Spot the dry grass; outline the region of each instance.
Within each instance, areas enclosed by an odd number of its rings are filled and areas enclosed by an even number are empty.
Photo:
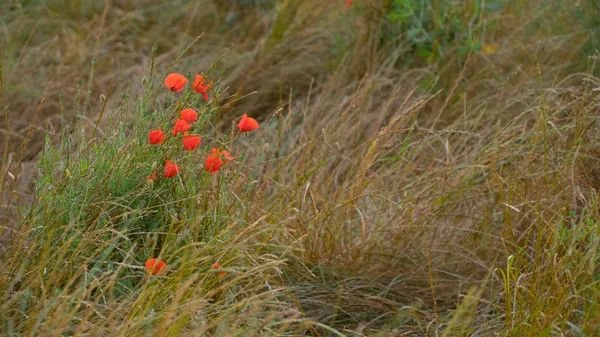
[[[187,335],[508,336],[596,336],[600,331],[598,316],[598,197],[600,145],[597,135],[598,80],[594,54],[598,28],[595,3],[564,4],[560,1],[514,1],[497,11],[477,12],[479,1],[454,2],[453,18],[481,35],[476,37],[497,51],[475,50],[461,54],[461,35],[435,41],[435,57],[424,59],[406,31],[384,18],[394,2],[355,1],[348,11],[339,2],[285,0],[244,6],[245,1],[107,1],[85,5],[80,1],[55,0],[19,6],[16,0],[4,5],[2,43],[6,45],[2,65],[3,129],[3,236],[11,238],[0,257],[0,333],[8,335]],[[220,90],[202,123],[204,141],[224,146],[237,156],[235,163],[218,177],[188,174],[184,185],[145,186],[142,182],[155,161],[143,140],[154,123],[165,121],[180,107],[160,86],[171,65],[174,72],[207,72]],[[255,136],[237,138],[230,125],[243,111],[259,118],[262,126]],[[143,259],[159,254],[171,267],[166,277],[152,278],[143,273]],[[216,260],[226,267],[227,277],[220,281],[209,267]],[[185,161],[190,170],[204,159],[199,154]]]

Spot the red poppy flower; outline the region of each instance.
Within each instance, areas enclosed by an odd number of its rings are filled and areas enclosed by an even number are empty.
[[[173,135],[176,136],[179,132],[184,133],[190,129],[192,127],[186,121],[182,119],[178,119],[175,124],[173,131]]]
[[[175,73],[170,73],[165,79],[164,83],[168,89],[172,91],[172,92],[176,92],[182,90],[185,86],[187,82],[187,78],[182,75]]]
[[[225,150],[222,150],[220,151],[215,148],[214,147],[211,151],[212,155],[216,155],[221,158],[224,162],[224,164],[229,163],[233,158],[234,157],[230,156],[229,152]]]
[[[202,139],[201,137],[197,136],[189,135],[185,135],[183,138],[183,144],[185,149],[189,151],[191,151],[195,149],[201,143]]]
[[[217,262],[212,265],[213,270],[214,269],[221,269],[221,265]],[[225,276],[225,272],[219,272],[217,277],[220,278],[224,277]]]
[[[147,181],[150,180],[154,181],[155,180],[157,176],[157,172],[154,172],[152,175],[147,177],[146,179]]]
[[[230,162],[234,158],[225,150],[221,151],[215,148],[211,148],[211,155],[207,156],[205,166],[206,171],[213,173],[217,173],[220,167],[224,164]]]
[[[352,3],[352,0],[346,0],[345,6],[343,7],[348,8],[351,6]]]
[[[166,160],[165,167],[164,176],[167,178],[171,178],[177,175],[181,170],[177,165],[177,164],[170,162],[172,161]]]
[[[250,117],[249,118],[245,112],[244,114],[238,125],[238,128],[240,132],[246,132],[254,130],[258,128],[259,128],[259,123],[254,119]]]
[[[210,150],[211,154],[206,158],[206,162],[204,168],[209,172],[213,173],[217,173],[220,167],[228,163],[234,159],[227,151],[223,150],[220,151],[214,147]]]
[[[193,123],[197,120],[198,116],[197,112],[190,108],[189,108],[181,111],[180,116],[181,119],[189,123]]]
[[[211,82],[206,85],[204,85],[205,80],[202,76],[197,74],[194,81],[192,85],[192,87],[197,93],[201,93],[203,96],[205,101],[208,101],[208,97],[207,92],[210,88],[211,86]]]
[[[206,171],[213,173],[213,174],[218,172],[219,168],[223,165],[223,160],[219,157],[221,156],[215,155],[213,154],[206,157],[205,167]]]
[[[158,259],[154,258],[150,258],[152,259],[148,259],[145,263],[145,267],[148,273],[153,274],[151,275],[156,275],[160,273],[163,276],[166,271],[166,264],[162,261]]]
[[[166,138],[164,134],[161,130],[151,130],[148,135],[149,143],[153,145],[157,144],[161,144],[165,139]]]

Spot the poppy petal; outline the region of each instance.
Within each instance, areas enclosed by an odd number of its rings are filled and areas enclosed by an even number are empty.
[[[163,130],[153,130],[149,132],[148,139],[149,139],[149,143],[153,145],[160,144],[164,141],[166,137],[162,131]]]
[[[154,258],[150,258],[152,259],[148,259],[145,263],[145,267],[148,273],[155,275],[161,273],[162,276],[166,270],[166,264],[162,261],[158,259]]]
[[[223,165],[223,161],[222,160],[219,156],[214,155],[210,155],[206,157],[205,167],[206,171],[210,172],[214,174],[218,172],[219,168]]]
[[[180,171],[180,169],[177,164],[172,162],[168,160],[166,160],[165,167],[164,176],[167,178],[171,178],[177,175]]]
[[[165,79],[164,83],[168,89],[172,91],[173,92],[177,92],[183,89],[185,86],[187,82],[187,78],[180,74],[174,73],[170,73]]]
[[[238,125],[238,128],[240,132],[246,132],[254,130],[258,128],[259,128],[259,124],[254,118],[248,117],[246,113],[244,113],[244,114]]]
[[[198,136],[186,135],[183,139],[183,143],[185,150],[191,151],[195,149],[195,148],[201,144],[202,138]]]
[[[179,132],[184,133],[190,129],[191,127],[192,126],[182,119],[178,119],[176,122],[172,133],[175,137]]]
[[[198,116],[198,113],[194,110],[190,108],[186,109],[185,109],[180,112],[180,119],[185,121],[188,123],[193,123],[197,120]]]

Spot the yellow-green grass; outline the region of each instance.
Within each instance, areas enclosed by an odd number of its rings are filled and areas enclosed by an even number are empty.
[[[110,1],[88,7],[77,1],[56,0],[30,4],[5,12],[2,72],[3,139],[12,153],[3,152],[2,221],[4,239],[0,259],[0,335],[68,335],[229,336],[296,335],[399,336],[594,336],[600,333],[598,302],[598,161],[600,153],[597,131],[598,81],[593,54],[597,33],[593,2],[513,1],[494,11],[478,11],[478,1],[426,1],[437,14],[421,21],[428,32],[442,28],[454,34],[440,34],[428,45],[411,42],[410,21],[393,22],[394,2],[355,1],[348,11],[338,2],[290,0],[244,7],[241,2],[141,2],[132,6]],[[202,115],[194,130],[204,137],[201,147],[190,155],[172,137],[161,148],[147,144],[147,132],[159,126],[167,131],[181,107],[194,106]],[[185,74],[206,73],[214,82],[211,105],[205,105],[195,93],[168,94],[161,81],[170,70]],[[215,175],[205,172],[202,165],[211,147],[225,148],[236,158]],[[163,168],[165,155],[183,166],[179,177],[146,182],[146,176]],[[261,129],[239,136],[235,124],[243,111],[260,119]],[[143,263],[149,257],[160,257],[169,265],[165,276],[148,276]],[[228,13],[238,11],[239,20],[223,28]],[[219,261],[227,275],[219,279],[212,263]],[[134,27],[140,34],[126,35]]]

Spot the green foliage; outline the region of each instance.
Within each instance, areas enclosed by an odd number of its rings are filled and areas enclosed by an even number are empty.
[[[275,0],[237,0],[238,3],[242,6],[253,6],[261,8],[268,8],[274,6],[276,2]]]
[[[488,16],[501,10],[509,2],[505,0],[496,0],[486,1],[482,0],[456,1],[424,0],[392,0],[387,10],[387,17],[392,25],[389,34],[393,36],[401,35],[412,45],[418,55],[430,61],[434,61],[439,58],[443,58],[455,50],[459,56],[463,56],[471,50],[478,51],[482,49],[484,41],[486,27],[483,23]]]

